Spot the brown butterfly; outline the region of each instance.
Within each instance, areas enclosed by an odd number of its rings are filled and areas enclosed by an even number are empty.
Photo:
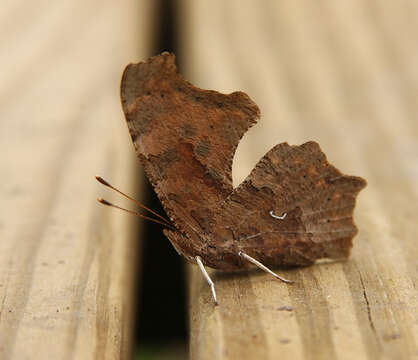
[[[141,163],[171,221],[160,219],[167,227],[164,232],[176,250],[189,261],[198,264],[209,283],[216,303],[216,296],[213,283],[204,269],[203,264],[216,269],[231,270],[246,268],[252,264],[260,267],[286,282],[266,267],[309,265],[322,258],[339,259],[348,257],[357,231],[352,218],[357,194],[367,185],[363,178],[344,175],[329,163],[317,143],[308,142],[300,146],[291,146],[286,143],[277,144],[258,163],[244,182],[234,189],[232,185],[232,159],[241,137],[261,116],[256,104],[244,92],[235,92],[228,95],[197,88],[183,79],[177,71],[174,54],[164,53],[145,62],[127,65],[122,78],[121,89],[122,104],[131,137]]]

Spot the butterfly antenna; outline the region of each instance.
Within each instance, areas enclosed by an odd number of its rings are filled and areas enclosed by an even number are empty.
[[[121,191],[99,176],[95,176],[96,180],[102,184],[103,185],[110,188],[125,197],[132,201],[140,207],[154,215],[160,219],[166,224],[172,227],[173,227],[172,223],[168,220],[162,216],[147,207],[138,201],[126,194]]]
[[[97,200],[102,204],[108,206],[124,211],[137,216],[144,219],[157,223],[170,228],[171,229],[175,231],[177,231],[177,230],[174,226],[150,217],[146,216],[134,211],[126,209],[111,203],[103,198],[99,197]]]

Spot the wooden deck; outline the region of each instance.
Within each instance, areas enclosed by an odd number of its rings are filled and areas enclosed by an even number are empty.
[[[224,92],[246,91],[262,110],[262,119],[242,140],[233,163],[234,184],[240,184],[263,154],[280,141],[298,145],[309,140],[318,141],[331,162],[345,173],[365,177],[369,186],[360,194],[354,216],[359,230],[350,260],[278,272],[296,282],[292,285],[283,284],[260,272],[233,274],[212,272],[221,306],[214,307],[207,284],[196,268],[190,266],[190,359],[415,359],[418,355],[417,274],[418,240],[418,3],[412,0],[390,1],[319,1],[179,0],[177,10],[180,37],[178,50],[184,76],[195,85]],[[43,0],[28,2],[4,0],[0,17],[0,154],[1,195],[0,222],[0,359],[107,359],[130,358],[131,348],[132,294],[134,271],[139,258],[133,224],[138,221],[97,205],[95,198],[100,195],[112,201],[113,196],[93,180],[96,172],[134,195],[138,168],[119,104],[119,78],[126,63],[147,58],[151,39],[152,1],[102,2],[95,0],[50,2]]]
[[[137,243],[131,225],[136,219],[115,215],[95,202],[99,194],[111,199],[112,195],[93,179],[97,172],[132,193],[135,180],[136,163],[120,107],[119,90],[120,77],[125,64],[144,55],[147,44],[145,37],[140,41],[141,28],[147,28],[147,5],[138,6],[136,1],[126,1],[123,7],[111,2],[71,1],[40,1],[28,2],[10,1],[2,2],[0,44],[0,94],[1,112],[0,133],[1,173],[0,242],[0,359],[110,359],[130,357],[132,306],[132,270],[137,260],[135,249]]]
[[[263,154],[278,142],[287,141],[291,144],[300,144],[309,140],[318,141],[332,163],[346,173],[361,176],[368,180],[368,186],[359,196],[354,217],[360,230],[349,262],[325,264],[280,273],[296,282],[288,286],[260,272],[239,275],[213,274],[221,306],[214,308],[207,285],[197,269],[191,269],[191,359],[412,359],[418,355],[417,289],[418,137],[418,47],[414,45],[418,39],[418,8],[416,2],[308,1],[243,1],[183,1],[184,21],[182,57],[185,61],[186,77],[198,86],[228,92],[243,90],[260,106],[262,117],[257,126],[249,131],[237,150],[233,172],[235,184],[241,182]]]

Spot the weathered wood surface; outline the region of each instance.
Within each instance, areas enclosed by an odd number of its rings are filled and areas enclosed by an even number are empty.
[[[135,264],[136,239],[131,222],[137,220],[100,206],[96,201],[98,194],[112,200],[112,195],[94,180],[94,174],[99,173],[127,191],[133,192],[136,161],[119,103],[119,86],[121,73],[125,64],[145,55],[147,27],[150,16],[147,4],[130,1],[124,3],[95,1],[65,1],[53,2],[40,0],[31,2],[3,1],[0,17],[0,109],[1,113],[0,132],[0,196],[2,200],[0,210],[0,359],[113,359],[130,357],[132,306],[132,268]]]
[[[244,137],[234,161],[234,183],[241,182],[262,155],[278,142],[287,141],[291,144],[300,144],[309,140],[318,140],[331,162],[345,173],[362,176],[368,180],[368,186],[359,196],[355,217],[359,230],[350,260],[279,272],[296,282],[292,285],[283,284],[260,272],[236,275],[213,272],[220,306],[215,308],[207,284],[196,267],[191,267],[190,306],[191,359],[412,359],[418,355],[417,267],[418,159],[418,38],[418,7],[415,1],[386,2],[370,1],[224,1],[184,0],[180,15],[184,26],[181,37],[183,66],[186,78],[198,86],[228,92],[244,90],[257,102],[263,112],[259,124]]]

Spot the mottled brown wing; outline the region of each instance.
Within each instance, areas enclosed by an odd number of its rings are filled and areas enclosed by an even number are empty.
[[[321,258],[344,258],[348,256],[357,230],[353,222],[352,215],[357,194],[366,185],[363,179],[342,174],[334,167],[330,165],[316,143],[310,142],[300,146],[278,145],[265,155],[243,184],[233,191],[231,177],[232,159],[240,138],[259,117],[259,110],[246,94],[238,92],[227,95],[194,87],[179,75],[174,64],[174,55],[165,53],[142,63],[128,65],[123,75],[121,87],[121,98],[129,130],[138,155],[164,207],[178,231],[164,231],[177,251],[191,261],[199,254],[206,264],[215,268],[228,270],[247,266],[237,254],[242,250],[268,265],[308,265]],[[285,219],[278,218],[285,213]]]
[[[242,261],[236,254],[241,250],[270,266],[279,265],[283,266],[308,265],[321,258],[339,259],[348,257],[352,244],[352,239],[357,232],[352,216],[356,198],[360,190],[367,184],[362,178],[344,175],[329,163],[317,143],[309,142],[299,146],[290,146],[286,143],[278,144],[263,157],[248,177],[226,200],[218,216],[213,218],[214,228],[218,230],[211,236],[218,247],[218,252],[223,253],[225,260],[218,258],[211,266],[231,269],[243,266]],[[274,217],[280,216],[287,214],[282,220]],[[224,250],[218,245],[223,244]]]
[[[249,127],[256,122],[259,116],[259,109],[245,93],[237,92],[227,95],[216,92],[198,89],[183,79],[177,71],[172,54],[164,53],[143,63],[128,65],[124,72],[121,85],[121,99],[129,130],[137,153],[153,186],[167,213],[184,236],[193,238],[194,243],[200,242],[204,234],[201,227],[202,217],[209,216],[226,198],[232,191],[231,169],[233,155],[240,139]],[[180,249],[178,242],[176,248]]]

